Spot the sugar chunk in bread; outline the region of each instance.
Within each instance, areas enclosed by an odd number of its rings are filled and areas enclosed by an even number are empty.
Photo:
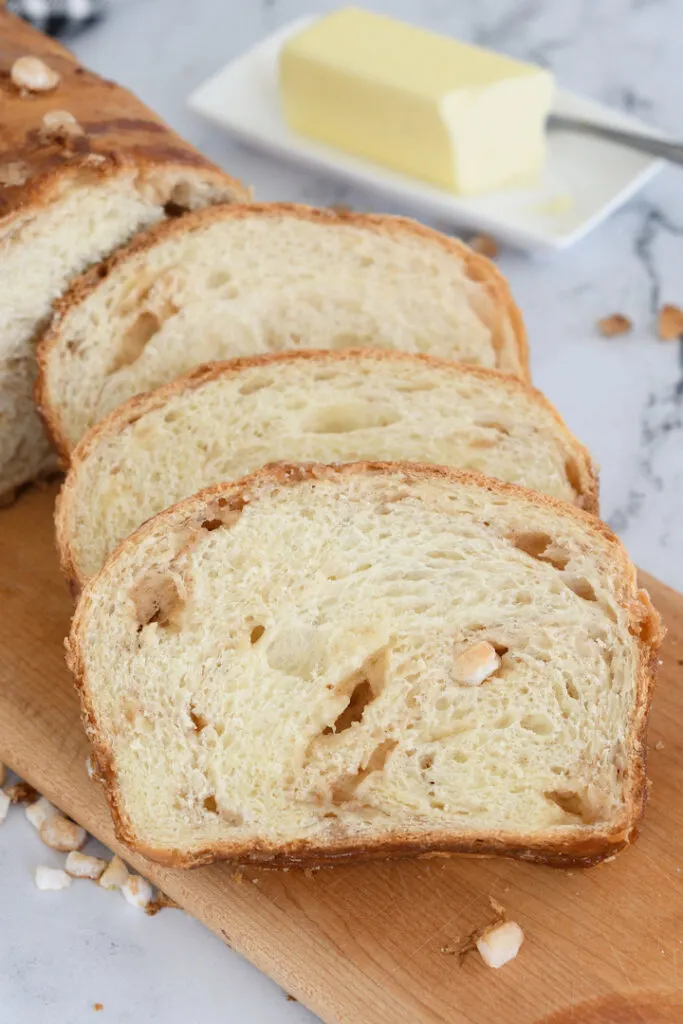
[[[644,745],[659,622],[618,539],[597,519],[562,503],[476,475],[425,466],[363,463],[340,467],[280,466],[201,492],[150,520],[122,545],[79,598],[67,653],[82,696],[86,727],[102,769],[118,835],[129,846],[164,863],[188,866],[220,858],[282,863],[435,851],[498,853],[554,863],[591,862],[616,852],[633,838],[645,797]],[[459,679],[453,665],[467,649],[485,640],[501,661],[477,686]]]
[[[492,263],[455,240],[402,218],[334,213],[300,206],[269,204],[200,211],[172,225],[161,225],[117,255],[102,271],[74,284],[40,347],[38,401],[50,431],[65,459],[87,429],[127,398],[167,382],[203,362],[291,349],[373,347],[423,353],[496,368],[523,378],[528,376],[526,341],[520,317],[505,282]]]

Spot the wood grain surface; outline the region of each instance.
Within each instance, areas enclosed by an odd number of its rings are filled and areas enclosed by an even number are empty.
[[[226,865],[174,872],[126,854],[113,837],[109,815],[97,785],[89,781],[85,767],[87,747],[80,725],[78,704],[62,654],[71,608],[69,596],[59,575],[52,541],[53,488],[28,490],[13,507],[0,511],[0,758],[156,884],[325,1021],[362,1024],[682,1024],[683,1015],[683,597],[654,580],[644,579],[669,628],[650,729],[649,775],[653,787],[640,841],[612,862],[586,871],[558,870],[493,859],[432,859],[338,867],[313,873],[245,869],[243,874]],[[474,953],[460,967],[456,957],[441,951],[493,918],[488,897],[495,897],[522,926],[527,938],[517,959],[499,971],[489,970]]]

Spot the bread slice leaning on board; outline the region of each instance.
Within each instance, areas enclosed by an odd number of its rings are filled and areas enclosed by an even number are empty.
[[[526,337],[521,319],[506,283],[492,263],[463,244],[408,220],[386,216],[344,214],[287,204],[268,204],[205,210],[154,229],[77,282],[59,306],[55,319],[40,346],[37,400],[46,423],[65,461],[86,430],[130,396],[163,384],[203,362],[291,349],[373,347],[424,353],[496,368],[524,379],[528,377]]]
[[[492,370],[463,366],[431,357],[367,349],[340,352],[300,351],[211,364],[153,392],[130,399],[88,433],[76,449],[57,505],[56,522],[61,564],[75,593],[102,565],[108,554],[148,517],[208,485],[241,477],[277,460],[347,462],[361,459],[417,461],[472,469],[558,497],[597,513],[597,476],[586,449],[575,440],[549,402],[539,392],[520,381]]]
[[[249,192],[183,141],[129,92],[83,68],[67,50],[6,11],[0,3],[0,404],[0,497],[9,497],[13,489],[57,465],[33,404],[36,335],[47,325],[55,298],[65,291],[72,279],[135,234],[166,216],[220,201],[246,200]]]
[[[596,862],[633,840],[645,799],[645,733],[661,625],[620,542],[602,522],[568,504],[471,473],[413,464],[359,463],[339,467],[280,465],[206,490],[157,515],[125,541],[81,594],[66,647],[80,693],[85,724],[120,839],[133,849],[168,865],[189,866],[224,858],[280,864],[428,852],[495,853],[556,864]]]

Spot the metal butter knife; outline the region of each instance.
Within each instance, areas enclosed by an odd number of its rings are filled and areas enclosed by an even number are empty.
[[[567,130],[600,137],[626,146],[679,165],[683,165],[683,143],[676,142],[647,135],[631,130],[617,128],[563,114],[550,114],[546,125],[550,131]]]

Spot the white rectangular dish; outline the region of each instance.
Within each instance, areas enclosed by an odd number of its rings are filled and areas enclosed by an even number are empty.
[[[578,241],[641,188],[661,168],[661,161],[607,141],[568,132],[549,133],[549,160],[541,182],[534,188],[507,190],[476,197],[462,197],[302,137],[289,130],[281,114],[277,81],[277,58],[284,40],[304,27],[313,19],[304,17],[288,24],[253,47],[200,86],[189,98],[190,107],[250,143],[275,155],[342,176],[353,183],[388,194],[405,205],[405,213],[420,211],[456,226],[493,235],[497,240],[527,249],[563,249]],[[617,126],[656,134],[640,120],[613,110],[600,103],[559,89],[553,110]]]

